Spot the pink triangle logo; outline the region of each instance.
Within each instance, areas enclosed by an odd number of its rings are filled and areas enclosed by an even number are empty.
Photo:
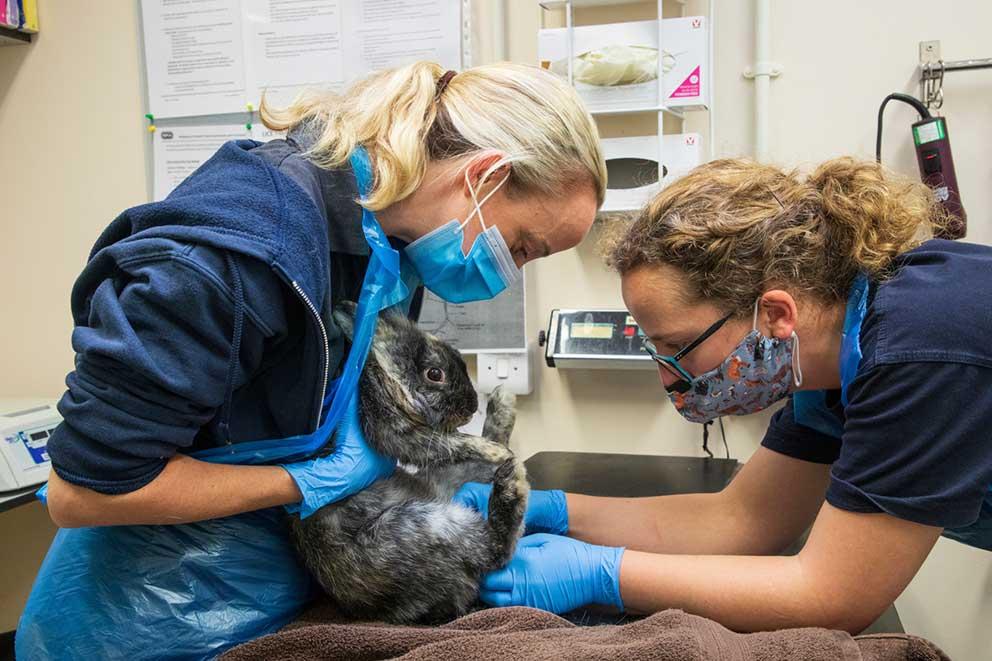
[[[700,68],[698,65],[670,96],[672,98],[698,97],[700,94]]]

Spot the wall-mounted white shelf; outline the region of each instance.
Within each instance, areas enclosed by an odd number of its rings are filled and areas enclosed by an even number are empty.
[[[591,7],[614,6],[631,4],[639,0],[571,0],[573,7]],[[569,0],[543,0],[538,3],[545,9],[550,10],[564,9]],[[687,0],[672,0],[677,3],[684,6]]]
[[[0,46],[16,45],[31,44],[31,33],[24,32],[9,28],[5,26],[0,26]]]
[[[32,39],[31,35],[39,31],[37,0],[0,0],[0,5],[4,6],[0,13],[0,46],[31,44]]]
[[[715,64],[714,55],[714,35],[715,21],[714,0],[709,0],[707,7],[707,40],[706,45],[709,69],[703,75],[706,95],[706,109],[671,107],[667,105],[663,81],[665,73],[662,55],[666,41],[662,29],[665,0],[657,0],[657,65],[658,97],[656,103],[649,105],[635,105],[630,107],[596,108],[589,112],[596,117],[650,113],[657,113],[658,152],[657,156],[659,188],[664,186],[666,162],[661,136],[665,135],[664,128],[664,115],[670,115],[681,121],[680,133],[685,133],[685,120],[688,113],[707,111],[708,129],[706,152],[711,161],[715,155],[715,129],[714,122],[715,100],[713,80]],[[608,7],[634,4],[636,0],[539,0],[538,4],[542,9],[541,28],[545,29],[547,12],[564,11],[564,27],[567,32],[567,78],[570,84],[575,84],[574,65],[576,54],[574,15],[576,9],[592,7]],[[629,213],[640,208],[622,205],[605,209],[603,213]],[[685,17],[685,0],[668,0],[678,3],[681,17]]]
[[[681,120],[685,119],[685,111],[674,108],[659,106],[651,106],[647,107],[622,108],[603,110],[593,110],[589,113],[594,116],[604,116],[634,114],[647,113],[655,113],[659,112],[671,115]]]

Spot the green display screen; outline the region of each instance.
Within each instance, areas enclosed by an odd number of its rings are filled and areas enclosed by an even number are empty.
[[[917,146],[945,138],[944,122],[939,117],[930,122],[913,127],[914,141]]]

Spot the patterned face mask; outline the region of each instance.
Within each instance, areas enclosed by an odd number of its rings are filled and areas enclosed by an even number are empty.
[[[753,328],[729,356],[716,368],[693,378],[682,392],[670,391],[669,396],[677,410],[690,422],[706,423],[726,415],[746,415],[763,410],[788,395],[793,384],[798,388],[802,383],[802,374],[798,359],[799,339],[794,331],[788,340],[764,337],[757,328],[758,303],[756,301]]]

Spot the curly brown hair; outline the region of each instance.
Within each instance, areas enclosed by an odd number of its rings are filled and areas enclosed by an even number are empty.
[[[629,225],[614,231],[606,243],[606,261],[622,275],[642,265],[671,265],[684,271],[686,295],[692,300],[712,301],[727,312],[745,315],[764,291],[775,286],[828,303],[843,300],[859,271],[879,280],[889,274],[895,257],[922,242],[947,222],[947,216],[928,187],[885,171],[876,163],[845,157],[823,162],[809,177],[745,159],[721,159],[699,166],[658,193]]]

